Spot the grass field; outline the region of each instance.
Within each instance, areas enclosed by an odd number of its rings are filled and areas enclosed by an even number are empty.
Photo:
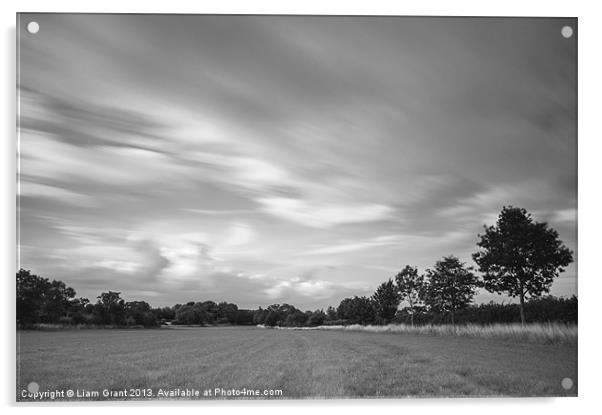
[[[577,344],[544,344],[487,338],[452,336],[435,336],[420,334],[325,330],[281,330],[235,327],[216,328],[177,328],[146,330],[71,330],[18,332],[17,400],[30,400],[21,394],[31,382],[39,383],[39,391],[63,390],[110,391],[152,388],[155,399],[158,390],[190,389],[205,390],[223,389],[282,390],[282,398],[398,397],[469,396],[577,396]],[[571,378],[575,383],[566,391],[561,385],[562,378]],[[92,399],[104,399],[101,393]]]

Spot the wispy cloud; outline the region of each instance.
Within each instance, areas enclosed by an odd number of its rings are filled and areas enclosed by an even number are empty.
[[[392,218],[394,209],[386,205],[372,204],[362,205],[326,204],[318,202],[311,202],[297,199],[287,198],[261,198],[257,200],[263,207],[264,211],[279,217],[308,226],[319,228],[348,223],[367,222],[384,220]]]
[[[377,248],[387,246],[394,246],[399,245],[403,237],[392,235],[394,236],[385,236],[375,237],[367,240],[340,244],[337,245],[327,246],[307,251],[302,254],[306,255],[321,255],[345,253],[364,250],[366,249]]]

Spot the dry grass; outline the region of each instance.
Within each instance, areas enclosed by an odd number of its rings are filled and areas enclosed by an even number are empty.
[[[471,324],[454,326],[450,325],[429,325],[415,326],[405,325],[365,326],[356,324],[344,326],[321,326],[313,328],[299,328],[302,329],[358,331],[380,333],[401,333],[446,336],[464,336],[497,339],[509,339],[549,344],[561,343],[576,344],[578,336],[578,327],[574,325],[568,325],[557,323],[536,323],[523,326],[519,324],[501,324],[483,325]]]

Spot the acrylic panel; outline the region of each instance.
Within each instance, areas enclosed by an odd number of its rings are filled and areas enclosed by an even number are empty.
[[[254,15],[185,15],[21,13],[17,15],[18,114],[17,239],[17,401],[283,399],[577,396],[577,18]]]

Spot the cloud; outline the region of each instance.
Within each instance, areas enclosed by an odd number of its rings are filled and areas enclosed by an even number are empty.
[[[391,219],[394,209],[388,206],[379,204],[353,205],[345,205],[327,204],[318,202],[314,203],[297,199],[271,197],[269,198],[260,198],[256,200],[263,206],[263,211],[287,220],[302,224],[310,227],[321,228],[325,228],[341,224],[350,223],[368,222]]]
[[[553,220],[557,222],[567,222],[576,225],[577,215],[577,209],[562,209],[554,212],[553,216]]]
[[[307,251],[302,254],[304,255],[317,255],[338,254],[364,250],[367,249],[378,248],[386,246],[394,246],[399,244],[403,239],[403,237],[394,235],[383,236],[371,238],[372,239],[357,242],[345,243],[331,246],[327,246]]]
[[[56,186],[47,185],[26,180],[22,180],[18,185],[17,194],[22,197],[40,197],[61,203],[72,204],[77,206],[88,207],[97,206],[94,198],[84,194],[72,191]]]
[[[85,182],[89,184],[109,185],[118,187],[147,184],[168,183],[172,177],[184,178],[191,180],[190,172],[184,167],[172,162],[169,157],[153,151],[130,147],[97,146],[92,148],[86,148],[66,143],[44,134],[27,131],[22,131],[20,148],[21,166],[21,172],[27,176],[47,181],[51,180],[62,183],[72,183]]]
[[[72,98],[68,99],[58,96],[44,93],[39,90],[20,85],[19,89],[20,111],[22,115],[19,120],[19,127],[25,131],[35,131],[47,135],[71,145],[84,147],[107,146],[114,146],[118,147],[129,146],[142,149],[156,148],[163,140],[160,134],[164,131],[164,126],[156,122],[149,116],[125,107],[115,107],[92,102],[81,98]]]

